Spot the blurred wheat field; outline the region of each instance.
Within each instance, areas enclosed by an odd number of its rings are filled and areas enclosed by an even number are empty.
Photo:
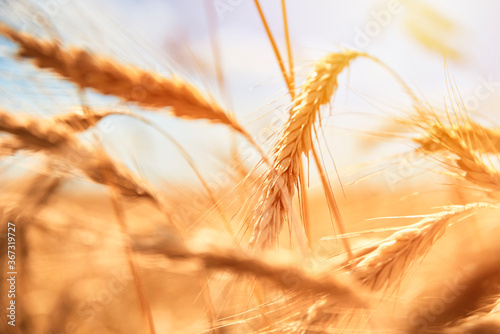
[[[0,0],[0,187],[1,333],[432,333],[455,334],[500,333],[500,285],[498,207],[500,184],[500,129],[497,125],[498,81],[495,12],[496,2],[485,1],[480,7],[463,2],[398,0],[343,3],[339,1],[141,1],[16,1]]]

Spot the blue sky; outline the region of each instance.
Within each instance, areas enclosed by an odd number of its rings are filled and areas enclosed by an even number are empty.
[[[220,41],[224,72],[229,86],[231,106],[239,120],[256,136],[275,118],[285,113],[290,103],[277,65],[252,0],[210,0],[207,7],[202,1],[165,0],[103,0],[63,0],[10,2],[5,0],[0,3],[2,13],[0,19],[13,26],[22,26],[32,33],[45,37],[59,36],[67,45],[78,45],[97,53],[167,75],[175,73],[186,78],[228,105],[228,100],[219,94],[214,74],[210,33],[207,22],[207,8],[215,16]],[[339,47],[356,47],[364,49],[389,64],[412,86],[430,100],[440,101],[447,95],[443,56],[427,49],[409,36],[404,26],[411,12],[405,2],[401,2],[402,10],[390,14],[387,22],[377,20],[381,12],[389,10],[388,1],[373,1],[289,0],[288,5],[290,30],[298,81],[302,80],[314,61],[328,52],[337,51]],[[361,131],[377,132],[387,119],[387,115],[408,106],[408,100],[391,77],[368,61],[358,60],[340,80],[340,87],[333,105],[335,111],[324,115],[326,139],[339,166],[350,171],[355,164],[398,149],[385,147],[361,152],[357,133]],[[484,80],[500,81],[500,47],[496,41],[500,23],[496,16],[499,11],[500,2],[489,0],[479,2],[441,0],[426,2],[455,23],[460,30],[449,38],[465,57],[463,62],[448,61],[449,70],[462,94],[470,96]],[[0,38],[0,89],[3,106],[13,111],[52,115],[80,102],[73,86],[57,80],[49,73],[40,73],[27,64],[19,64],[8,57],[16,51],[6,40]],[[126,117],[115,117],[113,131],[103,135],[106,146],[130,165],[139,161],[148,176],[184,180],[193,177],[170,143],[152,130]],[[229,132],[221,126],[210,126],[203,122],[187,122],[148,112],[142,112],[175,137],[193,155],[208,177],[224,166],[229,158]],[[285,53],[283,31],[279,1],[261,1],[265,12],[283,53]],[[119,101],[87,92],[86,97],[94,107],[116,108]],[[494,107],[498,93],[495,89],[490,98],[480,101],[479,109],[495,120]],[[378,24],[382,27],[367,43],[359,43],[359,35]],[[42,16],[51,24],[42,27],[36,25]],[[249,159],[249,167],[258,160],[253,154]]]

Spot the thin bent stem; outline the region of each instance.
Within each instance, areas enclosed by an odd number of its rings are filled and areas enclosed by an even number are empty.
[[[289,77],[291,85],[290,95],[291,94],[293,100],[295,97],[295,82],[294,65],[291,46],[289,31],[287,14],[285,0],[281,0],[282,9],[283,15],[284,28],[286,41],[288,58],[289,68]]]
[[[305,176],[304,169],[304,164],[302,160],[299,170],[300,194],[301,192],[301,207],[302,215],[304,223],[304,228],[308,244],[310,251],[312,248],[311,230],[310,221],[310,216],[308,198],[306,186]]]
[[[155,334],[155,330],[153,318],[150,305],[146,296],[144,286],[140,272],[136,262],[135,257],[131,250],[127,238],[124,242],[124,249],[130,271],[132,275],[142,313],[148,329],[148,333]],[[129,235],[124,216],[123,210],[119,204],[117,197],[118,195],[111,189],[111,200],[114,212],[121,229],[122,234],[125,238]]]
[[[342,235],[346,233],[340,212],[332,190],[330,186],[325,173],[321,162],[316,149],[313,145],[311,150],[313,155],[316,166],[320,175],[321,180],[324,191],[328,204],[332,211],[334,215],[336,226],[340,235]],[[353,255],[351,249],[350,244],[347,238],[341,238],[342,243],[347,253],[349,260],[353,260]]]
[[[285,80],[288,87],[289,91],[292,96],[292,100],[294,97],[292,84],[288,76],[281,56],[274,38],[270,30],[269,26],[265,17],[262,9],[258,0],[254,0],[256,6],[265,29],[269,40],[271,44],[279,65],[283,76]]]

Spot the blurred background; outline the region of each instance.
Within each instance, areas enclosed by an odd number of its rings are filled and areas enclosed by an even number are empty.
[[[66,47],[74,46],[163,75],[176,75],[188,80],[233,112],[267,153],[288,115],[291,100],[253,0],[72,0],[16,1],[0,0],[0,22],[40,38],[59,39]],[[366,51],[392,68],[421,98],[438,107],[459,99],[475,119],[490,125],[499,125],[500,49],[498,41],[500,2],[492,0],[478,2],[449,0],[422,1],[402,0],[372,1],[286,0],[297,87],[301,84],[319,57],[347,48]],[[323,110],[319,146],[349,232],[411,224],[419,218],[366,220],[377,217],[426,214],[436,211],[435,206],[472,202],[462,187],[448,187],[455,179],[436,171],[436,164],[414,153],[415,145],[395,118],[411,118],[411,101],[393,76],[381,67],[366,59],[356,59],[339,77],[339,88],[329,108]],[[73,175],[66,179],[48,205],[33,214],[25,234],[23,298],[25,333],[139,333],[143,327],[130,277],[124,269],[126,260],[121,247],[122,238],[105,189]],[[189,153],[231,217],[246,205],[251,209],[251,185],[243,183],[243,190],[234,189],[243,176],[235,176],[234,163],[240,164],[242,174],[257,166],[260,156],[242,139],[227,130],[224,126],[176,119],[168,114],[149,111],[91,91],[79,92],[76,87],[15,57],[16,45],[0,37],[0,106],[11,113],[49,117],[88,105],[96,109],[132,111],[150,120],[170,135]],[[223,230],[220,219],[202,193],[198,179],[173,143],[151,127],[125,115],[109,116],[83,137],[97,137],[112,157],[153,183],[156,189],[167,195],[178,219],[195,228],[208,226]],[[188,264],[176,267],[166,260],[141,259],[141,266],[158,330],[170,333],[196,333],[207,329],[206,309],[200,296],[195,270]],[[411,277],[418,283],[438,281],[460,267],[462,260],[497,242],[487,238],[499,230],[493,223],[480,231],[475,224],[459,225],[429,257],[431,265]],[[30,186],[42,170],[40,156],[21,154],[0,161],[3,207],[29,208]],[[321,238],[334,234],[331,218],[315,169],[311,166],[309,182],[314,241],[319,242],[318,255],[323,261],[342,251],[337,240]],[[169,228],[164,216],[144,203],[126,203],[125,207],[132,236],[161,236]],[[264,0],[260,2],[282,55],[287,55],[280,0]],[[217,285],[215,300],[222,318],[246,310],[248,298],[226,301],[225,297],[239,294],[224,289]],[[388,232],[352,238],[355,248],[388,236]],[[243,229],[248,212],[232,221]],[[421,291],[415,288],[401,298],[411,298]],[[121,287],[108,298],[111,283]],[[252,332],[248,328],[237,333]]]

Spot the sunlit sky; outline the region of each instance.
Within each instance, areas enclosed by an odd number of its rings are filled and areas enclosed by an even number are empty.
[[[53,0],[39,3],[0,1],[3,21],[12,26],[45,37],[59,37],[68,45],[77,45],[116,59],[167,75],[174,73],[188,79],[232,110],[240,121],[257,137],[275,119],[286,113],[291,101],[253,1],[202,0],[119,0]],[[446,59],[449,74],[463,97],[470,98],[470,105],[496,122],[498,112],[494,109],[500,88],[500,48],[498,41],[500,3],[493,0],[476,2],[447,0],[425,2],[454,25],[452,30],[437,29],[416,13],[409,1],[378,1],[286,0],[293,53],[298,83],[302,82],[316,59],[341,47],[365,50],[388,64],[414,89],[427,99],[440,103],[448,94],[446,84],[445,59],[442,53],[427,48],[409,33],[408,22],[416,22],[419,27],[431,27],[432,35],[449,43],[462,57],[456,61],[450,53]],[[376,147],[363,152],[358,145],[370,138],[359,134],[364,131],[377,132],[393,114],[410,114],[408,99],[401,88],[387,72],[369,61],[360,59],[355,61],[345,75],[341,75],[339,90],[330,110],[323,115],[324,134],[337,164],[346,179],[357,164],[394,151],[409,149],[405,145]],[[11,57],[15,51],[14,45],[1,38],[0,83],[2,105],[10,111],[50,115],[79,104],[81,100],[73,86],[64,84],[47,73],[40,73],[29,64],[16,64]],[[193,176],[172,145],[166,139],[143,124],[125,117],[113,117],[100,136],[110,152],[149,177],[189,179]],[[163,115],[138,111],[156,122],[184,146],[209,177],[229,161],[230,133],[222,126],[212,126],[202,121],[188,122]],[[282,54],[286,56],[280,0],[262,0],[262,5]],[[220,94],[215,76],[212,48],[214,32],[219,43],[223,72],[227,82],[227,94]],[[94,107],[117,107],[119,100],[87,92],[85,98]],[[493,91],[485,98],[477,99],[477,88],[484,92],[484,82],[492,82],[487,88]],[[216,30],[209,29],[208,15],[216,22]],[[254,153],[248,160],[249,168],[258,161]],[[267,150],[272,142],[259,138]],[[42,28],[36,22],[49,22]]]

